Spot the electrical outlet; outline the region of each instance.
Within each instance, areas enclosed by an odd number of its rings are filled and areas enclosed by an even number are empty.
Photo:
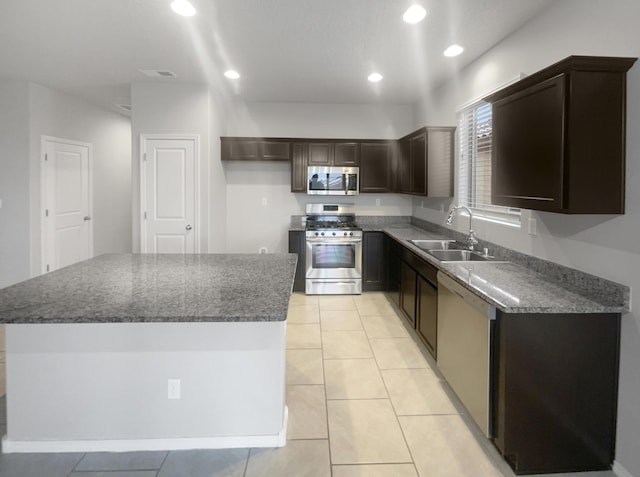
[[[528,234],[532,235],[533,236],[537,235],[537,223],[536,219],[530,218],[528,221]]]
[[[421,208],[424,208],[424,200],[421,200]]]
[[[260,247],[259,250],[259,254],[267,254],[267,247]]]
[[[376,206],[380,206],[381,205],[381,201],[378,197],[376,200]]]
[[[176,400],[181,398],[181,379],[168,379],[168,399],[176,399]]]
[[[267,198],[265,197],[263,197],[262,200],[262,204],[263,206],[267,206],[268,204]]]

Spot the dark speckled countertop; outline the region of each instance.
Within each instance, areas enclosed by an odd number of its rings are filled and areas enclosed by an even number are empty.
[[[620,313],[628,311],[628,302],[623,298],[626,287],[597,277],[590,276],[591,280],[585,279],[581,289],[571,283],[557,283],[548,276],[516,263],[506,262],[456,262],[442,263],[408,241],[412,239],[434,239],[447,238],[441,234],[430,232],[414,226],[408,225],[396,227],[383,227],[381,230],[426,261],[432,264],[484,300],[502,311],[509,313]]]
[[[297,259],[296,254],[198,254],[192,255],[108,254],[69,266],[0,290],[0,323],[114,323],[137,322],[236,322],[281,321],[286,319]]]

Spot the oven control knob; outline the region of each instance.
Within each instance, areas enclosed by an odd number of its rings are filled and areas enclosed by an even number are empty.
[[[334,236],[337,234],[334,232],[331,234]]]
[[[323,232],[321,232],[321,236],[324,236],[326,234]]]
[[[344,232],[344,236],[347,236],[347,232]]]
[[[353,232],[350,232],[350,236],[353,236]]]
[[[315,236],[318,236],[320,234],[317,232],[315,232]]]

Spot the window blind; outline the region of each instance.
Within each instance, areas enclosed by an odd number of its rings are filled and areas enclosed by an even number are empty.
[[[516,225],[520,225],[520,209],[493,205],[491,201],[491,179],[492,115],[491,104],[479,101],[458,112],[459,170],[458,195],[460,204],[468,207],[477,215],[494,221]]]

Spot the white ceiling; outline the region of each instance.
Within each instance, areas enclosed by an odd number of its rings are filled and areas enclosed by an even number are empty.
[[[556,0],[191,0],[199,13],[193,17],[180,17],[169,9],[169,0],[0,0],[0,79],[31,80],[84,98],[112,109],[116,103],[128,103],[130,83],[150,81],[209,83],[231,99],[241,101],[341,103],[384,103],[407,104],[418,100],[425,91],[448,78]],[[402,14],[411,3],[420,3],[428,9],[427,18],[416,26],[402,22]],[[152,80],[140,74],[139,69],[166,69],[178,74],[177,78]],[[442,51],[453,42],[465,46],[465,53],[454,59],[444,58]],[[234,82],[223,77],[222,72],[229,68],[235,68],[243,76]],[[383,82],[370,84],[366,78],[374,70],[384,75]]]

